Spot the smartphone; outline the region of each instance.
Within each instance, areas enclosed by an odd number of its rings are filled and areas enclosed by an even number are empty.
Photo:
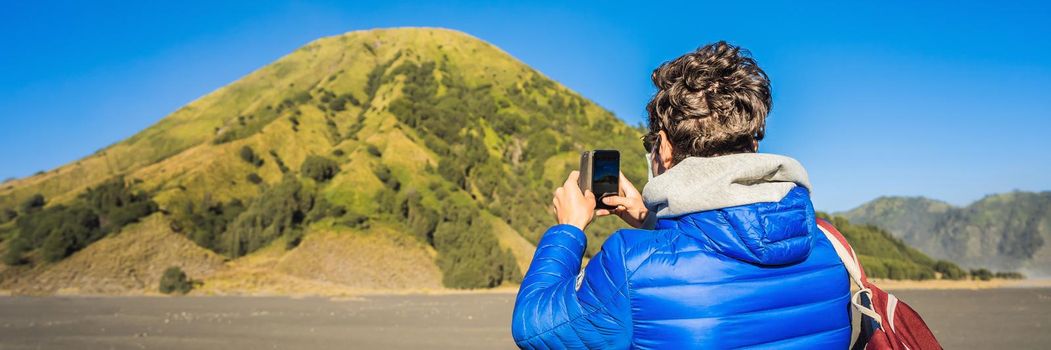
[[[594,150],[582,152],[580,162],[580,176],[578,180],[578,184],[582,191],[590,190],[594,193],[596,202],[596,209],[614,209],[615,207],[604,204],[601,199],[607,196],[614,195],[618,195],[619,191],[620,156],[619,151],[613,150]]]

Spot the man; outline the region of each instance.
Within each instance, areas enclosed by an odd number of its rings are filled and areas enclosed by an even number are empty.
[[[769,78],[744,49],[720,41],[663,64],[651,76],[658,90],[647,106],[650,132],[643,140],[651,159],[652,177],[641,194],[621,175],[622,196],[602,198],[605,203],[618,206],[614,211],[594,210],[594,194],[580,192],[575,171],[555,193],[553,203],[558,225],[549,228],[540,241],[517,298],[512,321],[512,334],[521,348],[657,348],[666,349],[755,347],[768,348],[846,348],[850,342],[849,283],[845,270],[831,245],[816,227],[806,170],[795,160],[782,156],[757,153],[771,104]],[[610,236],[581,273],[581,258],[587,244],[583,231],[594,216],[617,214],[635,229],[621,230]],[[640,229],[647,221],[652,229]]]

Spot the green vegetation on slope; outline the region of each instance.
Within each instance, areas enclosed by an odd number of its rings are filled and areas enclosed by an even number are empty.
[[[297,244],[302,234],[307,215],[315,206],[315,196],[310,189],[305,188],[299,179],[287,175],[282,181],[255,200],[233,221],[229,224],[218,240],[222,243],[218,250],[232,257],[239,257],[264,247],[276,239],[283,237],[287,238],[290,246]]]
[[[627,127],[608,114],[597,118],[586,113],[587,101],[576,95],[566,93],[549,80],[533,74],[526,80],[498,91],[490,84],[471,86],[444,62],[404,63],[390,73],[404,75],[403,96],[391,103],[390,110],[403,123],[413,128],[421,135],[426,146],[440,156],[436,171],[445,179],[471,195],[490,211],[502,218],[534,242],[550,222],[547,206],[551,190],[576,166],[576,156],[582,150],[602,148],[622,150],[625,174],[640,185],[646,169],[637,139],[639,131]],[[592,231],[607,234],[619,227],[615,221],[601,220]],[[602,242],[601,237],[592,237],[589,251],[592,255]]]
[[[334,217],[336,222],[354,229],[368,229],[369,221],[380,220],[389,225],[405,226],[407,231],[434,247],[439,253],[437,264],[444,270],[446,286],[467,288],[492,287],[508,281],[515,282],[521,275],[510,252],[502,249],[484,220],[468,220],[466,213],[479,214],[477,207],[465,193],[447,193],[458,191],[454,186],[434,202],[420,200],[420,192],[413,188],[403,189],[401,181],[388,165],[382,162],[371,166],[373,175],[384,185],[373,196],[377,211],[355,209],[350,213],[343,205],[330,205],[311,190],[305,190],[297,176],[314,179],[317,190],[324,190],[329,180],[339,175],[340,165],[336,160],[311,154],[304,159],[297,175],[293,174],[276,148],[270,152],[278,169],[285,174],[282,182],[273,187],[265,186],[262,195],[256,198],[244,198],[249,204],[246,209],[238,198],[225,203],[206,200],[204,205],[196,205],[200,201],[187,200],[173,216],[179,228],[189,235],[200,245],[232,257],[248,254],[284,236],[293,247],[308,225],[326,217]],[[278,112],[292,110],[290,118],[293,132],[309,125],[298,110],[313,108],[325,111],[324,118],[330,142],[340,142],[339,123],[347,119],[348,105],[358,105],[352,94],[343,92],[338,95],[324,86],[310,92],[295,94],[295,98],[283,100],[278,108],[269,108]],[[370,75],[369,95],[374,95],[377,88],[392,83],[396,76],[382,73],[390,65],[378,65]],[[246,163],[258,167],[265,164],[249,146],[241,146],[239,155]],[[359,113],[346,137],[353,140],[364,123]],[[382,157],[383,153],[374,144],[366,144],[367,153],[373,157]],[[256,185],[263,182],[261,178],[250,173],[245,178]],[[236,126],[251,127],[239,122],[229,131],[246,138]],[[218,144],[234,141],[238,138],[222,138]],[[344,151],[338,148],[328,153],[339,155]],[[335,209],[326,214],[326,205]]]
[[[318,197],[314,189],[306,185],[295,175],[285,175],[281,182],[266,188],[262,195],[253,199],[246,207],[238,198],[225,203],[206,200],[201,206],[187,200],[172,213],[173,227],[178,232],[182,232],[199,245],[230,257],[240,257],[260,249],[280,238],[284,238],[288,248],[294,247],[300,240],[307,225],[330,216],[342,216],[345,212],[345,208],[332,206]]]
[[[905,279],[922,280],[935,278],[935,272],[941,273],[944,278],[960,279],[967,275],[961,275],[962,269],[950,262],[942,261],[937,261],[908,246],[901,241],[875,226],[853,224],[841,216],[830,217],[826,214],[820,212],[819,217],[829,220],[847,239],[853,248],[868,276],[876,278]]]
[[[201,201],[185,201],[178,205],[173,205],[171,209],[173,213],[171,227],[173,231],[183,233],[198,245],[219,252],[223,252],[222,245],[218,238],[226,229],[228,225],[232,222],[246,209],[240,199],[234,199],[226,203],[214,202],[208,197]]]
[[[33,203],[35,193],[48,198],[48,208],[74,205],[76,194],[117,175],[144,180],[136,186],[150,193],[172,229],[192,239],[196,244],[235,259],[276,243],[293,249],[303,236],[321,230],[348,235],[369,235],[378,230],[396,230],[433,248],[434,260],[419,262],[440,267],[446,287],[475,288],[518,282],[522,273],[518,264],[527,254],[518,238],[494,234],[511,230],[533,243],[551,222],[548,206],[551,192],[577,164],[578,152],[589,149],[620,149],[626,175],[641,187],[645,177],[639,130],[628,126],[607,111],[545,77],[491,45],[461,33],[437,29],[417,28],[356,32],[317,40],[265,67],[182,108],[137,135],[64,167],[0,186],[0,230],[15,231],[20,203]],[[614,217],[597,221],[590,232],[588,254],[596,252],[604,237],[621,225]]]
[[[381,85],[402,76],[402,96],[390,104],[390,112],[422,138],[424,145],[440,157],[436,167],[428,168],[456,187],[455,191],[466,193],[484,208],[502,218],[534,242],[550,223],[547,205],[551,191],[575,165],[575,157],[581,150],[593,148],[610,148],[625,149],[625,173],[637,180],[642,177],[641,151],[631,151],[637,142],[638,131],[624,126],[609,115],[596,118],[585,112],[586,100],[558,89],[554,83],[535,74],[528,80],[499,91],[491,84],[470,85],[448,61],[409,62],[396,66],[387,76],[371,75]],[[440,254],[439,263],[447,273],[445,282],[454,284],[465,279],[453,266],[442,262],[489,253],[498,270],[513,271],[511,257],[502,257],[493,240],[470,240],[470,246],[455,246],[455,251],[432,239]],[[436,231],[490,231],[492,227],[459,218],[436,226]],[[426,233],[435,220],[414,218],[415,231],[440,237],[437,233]],[[611,233],[619,225],[615,221],[601,220],[591,232]],[[589,253],[594,253],[601,244],[601,237],[592,237]],[[387,184],[385,173],[379,172],[380,180]],[[499,271],[489,271],[488,276],[500,275]],[[380,156],[379,152],[369,148],[371,155]],[[445,196],[440,192],[436,195],[443,201]],[[450,229],[453,223],[459,226],[457,230]],[[457,215],[445,214],[446,220]]]
[[[301,166],[300,171],[303,176],[313,179],[318,182],[324,182],[329,180],[335,176],[340,170],[338,163],[328,158],[315,155],[309,155]]]
[[[44,261],[53,262],[61,259],[145,216],[157,211],[157,205],[145,192],[132,190],[122,177],[117,177],[81,193],[73,203],[44,206],[44,198],[38,195],[32,196],[23,205],[11,233],[7,233],[11,241],[4,255],[4,262],[10,265],[26,262],[26,254],[36,251]]]
[[[258,156],[250,146],[245,145],[241,149],[239,154],[242,160],[257,167],[264,165],[264,160]]]

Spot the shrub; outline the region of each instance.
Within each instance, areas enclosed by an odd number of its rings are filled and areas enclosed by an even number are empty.
[[[328,217],[337,218],[341,217],[347,213],[346,207],[339,205],[334,205],[324,198],[319,196],[315,202],[311,210],[307,214],[305,222],[316,222]]]
[[[87,209],[78,207],[67,208],[60,207],[53,213],[57,214],[52,218],[57,226],[49,232],[40,248],[42,258],[48,262],[55,262],[85,247],[89,244],[102,238],[105,234],[101,229],[99,216]]]
[[[421,196],[414,189],[410,189],[406,195],[406,199],[402,207],[403,218],[407,223],[413,235],[432,245],[434,244],[433,234],[441,218],[438,212],[423,205]]]
[[[51,262],[59,260],[120,229],[157,210],[157,204],[144,192],[133,192],[127,185],[122,177],[117,177],[87,190],[79,195],[75,200],[67,205],[56,205],[41,209],[42,198],[32,200],[32,209],[18,220],[16,224],[19,233],[17,238],[23,246],[10,250],[5,260],[9,262],[18,262],[22,260],[22,253],[39,248],[43,260]]]
[[[347,93],[340,97],[342,97],[349,101],[352,105],[357,106],[361,106],[362,104],[363,103],[351,94]]]
[[[260,249],[279,237],[298,234],[297,230],[301,230],[305,221],[315,202],[314,194],[304,189],[301,183],[295,176],[287,175],[282,181],[268,190],[249,205],[247,209],[232,222],[222,234],[221,244],[223,248],[217,250],[231,257],[239,257]]]
[[[241,159],[248,163],[258,167],[262,166],[264,163],[263,159],[258,156],[250,146],[244,145],[240,150],[240,155]]]
[[[250,174],[246,175],[246,180],[254,184],[259,184],[263,182],[263,179],[256,173],[248,173]]]
[[[375,157],[381,157],[382,153],[377,146],[373,145],[374,144],[370,144],[366,147],[367,153]]]
[[[332,119],[326,118],[326,125],[330,140],[334,143],[338,143],[342,138],[339,131],[337,123]]]
[[[293,95],[291,99],[295,104],[303,104],[308,102],[312,99],[312,95],[307,91],[300,91]]]
[[[981,280],[984,281],[988,281],[992,279],[994,275],[990,270],[983,268],[973,269],[970,272],[973,279]]]
[[[230,223],[234,221],[246,208],[240,200],[235,199],[225,204],[220,202],[214,203],[205,198],[199,205],[197,201],[188,201],[173,223],[179,222],[179,226],[187,226],[186,235],[197,244],[202,247],[221,253],[223,248],[220,237]]]
[[[365,119],[363,114],[359,115],[354,124],[349,127],[346,137],[355,140],[357,139],[357,134],[364,126],[364,121]]]
[[[18,213],[16,211],[9,208],[5,208],[2,210],[0,210],[0,224],[6,223],[11,221],[18,217]]]
[[[254,134],[260,131],[273,120],[280,116],[280,112],[284,107],[279,105],[276,111],[271,106],[267,106],[265,109],[256,113],[237,117],[235,122],[228,122],[223,126],[214,128],[215,136],[211,142],[217,145],[245,138]]]
[[[331,100],[328,105],[328,109],[337,112],[344,111],[346,108],[347,99],[342,96]]]
[[[459,162],[451,158],[443,158],[439,160],[438,167],[438,173],[445,179],[461,188],[466,188],[467,181],[466,177],[467,165],[461,162]]]
[[[279,169],[282,173],[288,173],[290,170],[286,165],[282,159],[275,150],[271,149],[269,152],[272,157],[274,158],[275,162]]]
[[[38,193],[31,196],[22,202],[20,206],[21,213],[29,213],[38,209],[42,208],[45,204],[45,199],[43,195]]]
[[[482,219],[479,210],[462,196],[450,197],[440,205],[443,211],[433,224],[427,216],[435,213],[419,209],[422,205],[410,192],[407,201],[409,212],[414,230],[420,230],[417,234],[430,232],[432,245],[438,253],[437,263],[443,274],[443,285],[453,288],[488,288],[497,286],[505,282],[516,281],[522,277],[511,252],[500,248],[498,240],[492,233],[493,229],[487,220]]]
[[[370,227],[369,223],[369,219],[367,216],[355,213],[350,213],[345,216],[347,218],[341,222],[342,225],[353,228],[362,229],[366,229]]]
[[[335,176],[340,170],[338,163],[331,159],[324,157],[315,155],[311,155],[306,158],[301,166],[301,173],[305,176],[313,179],[319,182],[324,182],[329,180]]]
[[[1016,272],[997,272],[994,274],[995,278],[1002,279],[1025,279],[1025,277],[1022,273]]]
[[[107,233],[112,232],[128,224],[137,222],[139,218],[144,217],[156,211],[158,207],[147,193],[140,191],[134,192],[126,184],[123,177],[117,177],[85,192],[80,198],[87,203],[88,207],[97,213],[101,219],[103,231]]]
[[[165,270],[160,280],[159,287],[159,291],[166,294],[170,294],[174,293],[185,294],[189,292],[193,287],[192,283],[184,272],[178,266],[172,266]]]
[[[299,228],[295,228],[285,234],[286,238],[286,243],[285,248],[286,250],[295,248],[302,242],[303,236],[303,230]]]
[[[513,262],[513,258],[509,258],[510,252],[500,249],[498,241],[492,233],[492,228],[485,220],[464,220],[463,217],[440,223],[434,232],[434,245],[439,254],[437,262],[443,273],[443,284],[448,287],[457,288],[489,288],[497,286],[505,281],[520,278],[520,272]]]
[[[293,132],[298,132],[300,123],[298,117],[294,116],[289,117],[289,120],[291,124],[291,128]]]
[[[373,168],[373,172],[376,177],[389,189],[395,192],[399,191],[401,184],[398,179],[394,177],[389,167],[383,164],[379,164]]]
[[[3,263],[10,266],[19,265],[24,263],[23,254],[30,248],[27,242],[19,237],[16,237],[9,241],[7,249],[3,256]]]
[[[351,94],[347,93],[336,96],[332,93],[326,90],[324,97],[320,101],[328,105],[319,105],[319,107],[329,109],[336,112],[345,111],[347,102],[355,106],[360,106],[361,102]]]
[[[967,272],[955,264],[944,260],[938,260],[933,266],[933,268],[936,272],[941,273],[943,279],[959,280],[967,278]]]
[[[933,279],[934,277],[933,271],[913,263],[908,263],[896,260],[889,260],[885,262],[888,269],[888,278],[898,280],[903,280],[907,279],[912,280],[924,280]]]

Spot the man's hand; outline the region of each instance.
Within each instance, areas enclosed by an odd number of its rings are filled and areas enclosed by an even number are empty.
[[[595,214],[595,199],[594,195],[590,190],[583,194],[578,185],[579,171],[572,171],[562,187],[555,190],[552,202],[555,215],[559,224],[569,224],[583,230],[590,224]]]
[[[635,228],[641,228],[648,214],[648,210],[643,202],[642,195],[624,175],[620,173],[619,181],[620,192],[623,196],[607,196],[602,199],[604,204],[617,207],[613,210],[601,209],[597,210],[596,215],[601,216],[616,214],[629,225]]]

